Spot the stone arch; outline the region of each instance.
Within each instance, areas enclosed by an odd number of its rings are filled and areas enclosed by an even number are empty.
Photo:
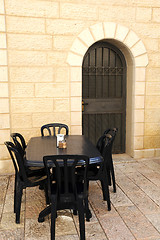
[[[127,113],[126,124],[127,122],[126,131],[126,153],[134,157],[143,157],[143,150],[144,128],[144,112],[145,90],[145,71],[148,64],[148,57],[146,49],[141,39],[137,35],[134,31],[120,24],[112,22],[102,22],[89,27],[81,32],[74,41],[70,50],[68,54],[67,62],[70,66],[71,80],[70,84],[71,90],[70,94],[71,98],[71,132],[73,133],[82,134],[82,126],[81,122],[82,116],[81,106],[82,94],[82,64],[83,58],[86,52],[91,45],[96,42],[102,40],[106,39],[114,44],[121,50],[125,57],[127,62],[127,87]]]

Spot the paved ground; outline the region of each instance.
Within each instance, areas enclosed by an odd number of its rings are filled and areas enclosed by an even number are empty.
[[[112,193],[112,186],[110,189],[112,209],[109,213],[107,210],[106,204],[102,199],[102,194],[101,189],[98,183],[92,183],[90,186],[90,206],[93,216],[90,222],[86,222],[86,240],[131,240],[135,239],[140,240],[160,240],[160,159],[156,158],[152,159],[148,159],[134,160],[125,155],[116,155],[114,158],[116,177],[117,187],[117,193]],[[21,213],[21,224],[15,224],[15,217],[13,211],[13,200],[14,176],[9,174],[0,167],[0,240],[43,240],[50,239],[50,218],[46,219],[44,223],[38,223],[37,219],[39,213],[45,206],[44,193],[36,187],[28,189],[24,192]],[[67,210],[59,212],[56,224],[56,240],[78,240],[78,221],[77,216],[72,216],[71,212]]]

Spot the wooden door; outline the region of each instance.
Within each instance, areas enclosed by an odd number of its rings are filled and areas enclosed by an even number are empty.
[[[114,153],[124,153],[125,151],[126,113],[126,64],[125,59],[121,51],[117,48],[109,43],[100,41],[96,43],[89,48],[85,55],[83,60],[82,73],[82,105],[82,133],[86,136],[95,144],[99,138],[107,128],[118,127],[118,132],[114,143],[113,150]]]

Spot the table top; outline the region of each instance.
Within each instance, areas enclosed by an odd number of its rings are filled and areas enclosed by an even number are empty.
[[[83,135],[67,135],[69,136],[65,136],[67,144],[67,148],[65,149],[60,149],[56,147],[56,144],[57,138],[53,136],[36,137],[32,137],[29,141],[27,145],[26,152],[26,165],[29,166],[44,166],[43,163],[43,157],[47,155],[67,155],[65,154],[72,155],[85,155],[89,157],[90,159],[90,164],[99,162],[103,161],[100,153],[96,147]]]

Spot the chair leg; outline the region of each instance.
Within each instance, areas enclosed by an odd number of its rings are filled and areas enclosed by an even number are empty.
[[[57,197],[53,197],[52,195],[51,206],[51,240],[55,240],[55,225],[57,214]]]
[[[14,187],[14,213],[16,213],[16,204],[17,200],[16,200],[17,186],[17,174],[15,174],[15,178]]]
[[[48,194],[48,186],[46,182],[44,185],[45,196],[46,200],[46,201],[47,206],[50,202]]]
[[[73,209],[73,215],[77,215],[77,209]]]
[[[88,194],[87,196],[84,200],[85,208],[86,222],[87,220],[89,223],[91,216],[92,218],[92,214],[89,208],[88,199]],[[89,194],[89,180],[87,180],[87,190]]]
[[[19,184],[19,186],[17,186],[16,197],[16,223],[19,224],[20,222],[20,218],[21,204],[22,196],[23,192],[23,188],[22,185]]]
[[[78,211],[79,221],[80,235],[80,240],[85,240],[85,225],[84,212],[83,199],[78,199]]]
[[[44,222],[44,218],[51,213],[51,205],[48,206],[39,213],[38,222]]]
[[[44,186],[42,185],[40,185],[39,188],[40,190],[44,190]]]
[[[116,189],[115,176],[114,170],[113,161],[111,163],[110,173],[111,171],[112,178],[113,188],[113,192],[116,193]]]
[[[89,208],[88,199],[88,195],[84,200],[85,207],[85,211],[86,221],[88,221],[89,223],[90,219],[91,217],[92,219],[92,214]]]
[[[110,167],[107,167],[107,173],[108,181],[108,185],[111,186],[111,178]]]
[[[112,176],[113,188],[113,192],[116,193],[116,188],[115,177],[114,170],[111,172]]]
[[[108,183],[107,179],[108,181],[107,176],[105,179],[104,177],[101,181],[102,190],[103,194],[103,198],[106,202],[107,200],[108,211],[112,210],[111,209],[110,196],[109,190]]]

